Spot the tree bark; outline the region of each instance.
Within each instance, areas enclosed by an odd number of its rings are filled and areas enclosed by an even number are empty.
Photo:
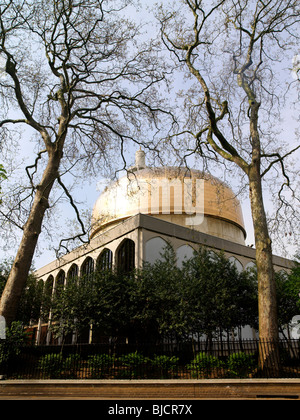
[[[18,308],[20,298],[22,291],[25,286],[40,232],[41,232],[42,224],[45,213],[49,206],[49,196],[54,183],[58,175],[58,170],[62,155],[62,153],[54,150],[49,153],[49,159],[40,184],[37,186],[34,201],[28,219],[23,229],[23,234],[21,242],[8,279],[0,301],[0,313],[5,319],[8,327],[15,318]]]
[[[259,338],[261,343],[259,351],[260,368],[274,371],[278,369],[279,362],[278,351],[278,327],[277,316],[276,287],[272,257],[272,251],[271,240],[269,236],[266,216],[264,207],[261,182],[261,178],[258,165],[251,167],[249,174],[249,189],[255,239],[257,272],[258,282],[258,301],[259,323]]]

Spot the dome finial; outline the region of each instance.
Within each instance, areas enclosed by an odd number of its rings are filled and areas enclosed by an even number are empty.
[[[135,156],[135,165],[137,169],[144,169],[146,167],[145,160],[145,152],[141,149],[141,145],[140,148],[136,153]]]

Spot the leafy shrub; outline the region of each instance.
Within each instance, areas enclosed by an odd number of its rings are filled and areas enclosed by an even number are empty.
[[[66,375],[69,377],[76,377],[77,375],[78,366],[81,359],[81,358],[80,354],[70,354],[63,362],[63,368],[65,372],[65,376]]]
[[[47,354],[43,356],[39,359],[38,368],[40,370],[45,374],[51,379],[60,378],[62,374],[63,366],[63,357],[61,353],[58,354],[54,353],[50,353],[52,354]]]
[[[70,354],[64,361],[63,366],[64,364],[64,368],[69,369],[71,368],[79,362],[81,358],[80,354]]]
[[[165,379],[169,377],[169,376],[173,374],[177,367],[178,366],[179,358],[175,356],[159,355],[155,355],[153,359],[151,361],[152,366],[159,371],[161,379]]]
[[[145,369],[143,369],[144,365],[149,362],[149,359],[145,357],[140,353],[136,352],[127,354],[122,356],[118,357],[118,362],[121,368],[118,373],[118,378],[136,379],[145,376]]]
[[[207,355],[206,353],[202,352],[200,354],[199,352],[191,363],[187,365],[187,367],[191,372],[192,377],[196,378],[201,377],[206,377],[210,376],[213,370],[220,368],[224,366],[224,363],[217,358],[211,355]]]
[[[145,363],[148,359],[144,357],[140,352],[139,354],[136,350],[136,352],[120,356],[118,359],[122,364],[124,366],[130,367],[133,366],[137,366]]]
[[[21,351],[21,348],[26,344],[27,335],[24,331],[22,324],[19,322],[12,322],[11,326],[6,328],[6,340],[0,340],[0,365],[6,363],[10,360],[19,355]]]
[[[116,359],[114,355],[112,356],[105,354],[96,354],[98,355],[93,355],[88,357],[88,366],[91,372],[91,377],[94,378],[100,379],[105,377],[110,371],[114,364]]]
[[[239,352],[233,354],[228,357],[227,364],[228,369],[231,376],[243,378],[244,377],[248,377],[249,373],[251,373],[251,372],[255,366],[255,359],[254,354],[247,354],[243,352]]]

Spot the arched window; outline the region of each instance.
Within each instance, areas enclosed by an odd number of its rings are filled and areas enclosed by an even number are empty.
[[[118,271],[125,273],[129,273],[131,271],[135,268],[135,244],[132,240],[128,239],[125,239],[120,246],[117,253],[117,263]]]
[[[287,271],[286,271],[283,269],[281,269],[278,274],[280,275],[282,279],[286,280],[288,279],[288,275]]]
[[[231,256],[227,259],[230,261],[234,264],[238,272],[241,273],[243,270],[243,266],[240,261],[236,258],[232,256]]]
[[[102,271],[111,270],[112,268],[113,254],[111,250],[107,248],[105,248],[101,253],[97,261],[97,269],[98,271]]]
[[[187,245],[182,245],[176,250],[177,264],[178,268],[182,268],[183,264],[183,262],[188,260],[192,258],[194,255],[194,250],[191,246]]]
[[[58,294],[59,294],[62,289],[63,289],[65,281],[65,273],[62,269],[57,276],[56,278],[55,287],[55,293]]]
[[[92,258],[91,257],[87,257],[82,265],[81,270],[81,276],[85,276],[90,279],[94,271],[94,262]]]
[[[54,278],[51,274],[47,279],[45,283],[43,293],[42,308],[42,312],[41,316],[45,322],[48,320],[49,314],[51,307],[52,298],[53,290]]]
[[[44,290],[45,284],[43,280],[41,278],[36,284],[36,295],[33,303],[32,304],[32,310],[31,315],[34,321],[37,323],[39,318],[41,317],[41,311],[42,307]]]
[[[65,277],[65,272],[62,270],[60,270],[59,274],[57,276],[56,280],[56,284],[59,285],[63,286],[64,285]]]
[[[38,294],[41,298],[42,297],[44,293],[44,289],[45,285],[44,281],[42,279],[37,282],[37,288]]]
[[[44,290],[44,295],[50,296],[50,297],[52,296],[52,292],[53,288],[54,279],[52,275],[50,275],[46,281],[45,283]]]
[[[77,265],[75,264],[73,264],[69,270],[68,273],[67,278],[67,282],[76,282],[77,278],[78,278],[79,270]]]
[[[167,246],[168,245],[166,241],[160,237],[155,237],[148,240],[145,245],[145,261],[151,264],[155,264],[155,261],[160,260],[162,259],[162,255]]]
[[[251,261],[250,262],[246,264],[245,269],[245,270],[250,272],[256,269],[256,265],[255,262]]]
[[[213,262],[217,262],[218,260],[218,255],[212,250],[208,250],[209,260]]]

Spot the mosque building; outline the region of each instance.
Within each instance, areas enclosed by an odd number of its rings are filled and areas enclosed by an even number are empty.
[[[211,175],[200,171],[185,168],[167,167],[154,168],[146,166],[144,151],[138,150],[135,157],[135,165],[128,170],[126,175],[106,187],[95,203],[92,214],[92,227],[89,243],[76,249],[36,271],[35,275],[38,280],[43,280],[48,290],[55,290],[56,284],[63,284],[70,278],[92,274],[95,270],[119,268],[126,272],[142,267],[144,262],[154,263],[159,257],[168,243],[172,246],[176,255],[179,268],[185,259],[191,258],[195,250],[202,246],[207,246],[213,251],[224,251],[225,255],[234,263],[239,271],[248,269],[255,264],[255,249],[245,245],[246,234],[241,206],[230,187]],[[50,344],[52,335],[41,319],[35,331],[36,343],[41,344]],[[276,271],[291,269],[292,261],[273,255],[274,267]],[[255,338],[249,327],[246,338]]]

